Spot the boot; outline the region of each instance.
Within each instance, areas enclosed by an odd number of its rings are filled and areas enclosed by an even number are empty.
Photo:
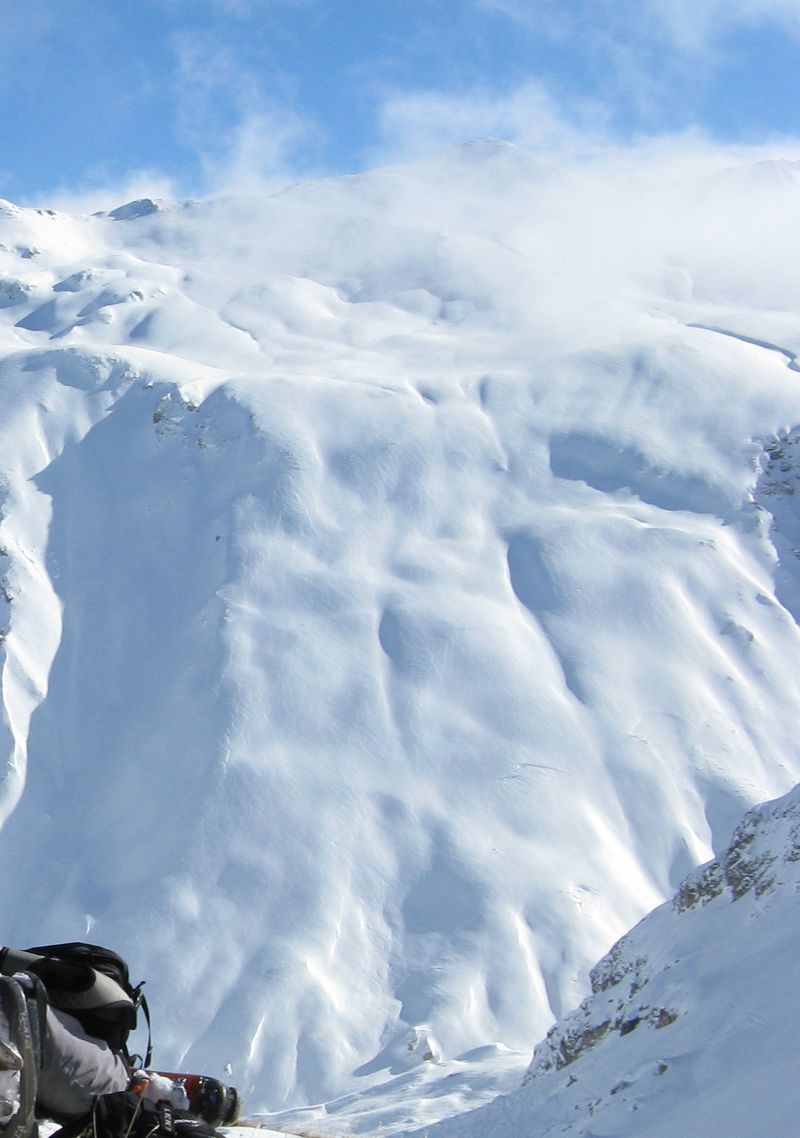
[[[154,1102],[167,1101],[170,1105],[187,1110],[212,1126],[231,1126],[238,1120],[240,1107],[238,1092],[235,1088],[226,1086],[214,1077],[164,1072],[136,1071],[131,1089]]]

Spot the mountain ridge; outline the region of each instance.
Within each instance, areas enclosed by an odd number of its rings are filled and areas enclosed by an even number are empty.
[[[687,877],[673,899],[650,914],[591,969],[592,993],[538,1044],[521,1089],[475,1112],[425,1129],[432,1138],[510,1138],[535,1125],[539,1134],[606,1134],[648,1137],[684,1133],[741,1138],[757,1133],[776,1135],[791,1133],[798,1101],[791,1075],[797,972],[792,945],[797,933],[793,896],[798,888],[800,853],[800,786],[783,797],[750,810],[736,828],[724,853]]]
[[[763,245],[772,277],[750,254],[747,197],[705,229],[715,199],[681,215],[695,180],[674,206],[644,174],[633,202],[615,172],[557,169],[545,179],[510,181],[505,163],[448,154],[419,171],[381,174],[387,195],[365,223],[362,182],[287,190],[277,198],[211,202],[119,220],[22,210],[0,217],[0,373],[4,571],[2,688],[6,777],[0,792],[4,850],[20,871],[0,882],[5,939],[22,944],[86,937],[110,942],[148,979],[164,1065],[233,1071],[254,1110],[321,1102],[379,1085],[423,1027],[445,1060],[495,1044],[520,1052],[584,996],[593,961],[725,841],[743,808],[783,792],[800,777],[794,721],[800,642],[791,609],[794,466],[782,472],[781,442],[796,434],[796,376],[773,350],[685,325],[702,321],[792,348],[795,283],[776,244]]]

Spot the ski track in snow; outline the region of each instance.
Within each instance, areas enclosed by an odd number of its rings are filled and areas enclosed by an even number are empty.
[[[5,777],[0,792],[6,874],[0,884],[5,941],[22,944],[86,937],[118,947],[147,981],[161,1065],[219,1073],[229,1063],[252,1116],[331,1134],[408,1131],[486,1101],[519,1081],[533,1043],[587,994],[589,969],[620,934],[675,891],[687,871],[722,848],[745,807],[788,791],[800,772],[796,720],[800,656],[795,463],[798,431],[795,317],[800,291],[785,235],[796,214],[795,185],[734,170],[665,196],[657,178],[630,195],[615,170],[558,171],[513,148],[488,142],[387,171],[294,187],[271,198],[229,197],[189,203],[137,202],[91,219],[4,204],[0,210],[0,623]]]

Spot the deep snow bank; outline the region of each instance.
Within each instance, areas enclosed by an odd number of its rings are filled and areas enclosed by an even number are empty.
[[[219,1073],[229,1063],[253,1110],[318,1101],[389,1078],[424,1054],[410,1046],[421,1033],[449,1058],[496,1041],[521,1050],[585,994],[590,963],[726,837],[743,807],[784,791],[800,776],[795,718],[800,650],[792,597],[797,565],[786,527],[796,476],[790,452],[797,434],[796,275],[785,264],[796,228],[796,188],[723,176],[696,207],[696,184],[647,184],[629,201],[611,173],[552,171],[514,148],[485,144],[402,169],[295,188],[273,198],[141,204],[89,219],[4,207],[0,221],[0,376],[5,594],[2,686],[7,776],[2,788],[3,856],[18,868],[0,882],[4,940],[22,944],[85,936],[115,945],[148,980],[161,1063]]]

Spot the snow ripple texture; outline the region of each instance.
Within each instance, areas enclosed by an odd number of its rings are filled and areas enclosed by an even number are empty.
[[[2,939],[16,945],[82,937],[115,945],[148,980],[160,1065],[221,1074],[228,1063],[252,1111],[319,1102],[491,1044],[524,1051],[587,992],[590,965],[638,918],[672,894],[689,869],[722,848],[743,809],[784,792],[800,778],[795,467],[798,428],[797,185],[763,170],[757,184],[736,169],[665,192],[660,174],[631,191],[615,169],[558,171],[511,147],[485,142],[402,168],[294,187],[273,197],[135,203],[89,218],[4,205],[0,213],[0,546],[4,781],[0,787]]]
[[[591,972],[592,995],[553,1028],[536,1048],[524,1087],[477,1111],[425,1130],[431,1138],[512,1138],[521,1134],[663,1138],[678,1134],[701,1134],[710,1138],[746,1138],[755,1134],[778,1138],[795,1130],[798,1102],[795,1077],[797,992],[800,973],[797,951],[797,894],[800,889],[800,786],[784,797],[747,812],[722,855],[687,877],[671,902],[658,908],[616,944]]]

